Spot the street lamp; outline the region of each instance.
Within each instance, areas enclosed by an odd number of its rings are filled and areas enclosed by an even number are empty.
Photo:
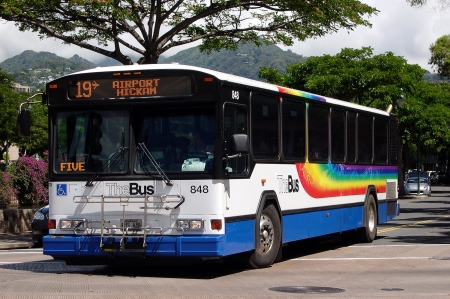
[[[403,108],[406,100],[405,97],[404,93],[402,88],[400,88],[400,95],[398,99],[397,98],[397,103],[400,108]]]
[[[403,162],[402,145],[400,129],[400,125],[398,121],[397,122],[397,136],[396,134],[398,145],[397,159],[398,173],[398,178],[401,179],[401,184],[399,188],[399,192],[402,196],[403,195],[405,194],[404,187],[404,177]],[[396,101],[398,107],[397,111],[397,115],[398,113],[399,108],[403,108],[406,100],[405,97],[404,93],[402,88],[399,88],[399,96],[397,100]]]
[[[402,87],[401,89],[400,87],[400,95],[398,99],[397,100],[397,104],[399,108],[403,108],[404,105],[406,100],[405,99],[405,98]],[[389,104],[386,110],[386,112],[391,113],[393,109],[393,105],[391,104]]]

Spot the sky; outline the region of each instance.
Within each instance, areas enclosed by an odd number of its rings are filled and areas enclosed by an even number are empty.
[[[392,52],[397,56],[402,56],[411,64],[417,64],[424,69],[434,72],[428,62],[431,55],[429,49],[430,45],[443,35],[450,34],[450,9],[440,10],[434,6],[438,0],[429,0],[427,6],[419,8],[411,8],[405,0],[363,0],[361,1],[379,9],[379,14],[368,19],[372,24],[371,28],[361,26],[351,31],[343,30],[318,38],[295,43],[292,47],[279,46],[284,49],[289,49],[298,54],[305,56],[320,56],[326,54],[334,55],[340,52],[342,48],[351,48],[372,47],[374,55]],[[32,50],[37,52],[45,51],[54,53],[62,57],[69,58],[76,54],[93,62],[100,60],[103,56],[74,45],[63,45],[60,40],[50,39],[39,39],[37,33],[29,32],[20,32],[13,23],[0,20],[0,62],[19,54],[26,50]],[[162,55],[168,56],[173,55],[178,51],[186,48],[177,47]]]

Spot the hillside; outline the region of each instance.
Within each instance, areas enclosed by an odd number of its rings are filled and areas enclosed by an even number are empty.
[[[27,50],[0,63],[0,67],[3,72],[11,74],[17,82],[23,85],[33,86],[36,88],[42,88],[45,84],[45,82],[72,72],[83,70],[96,67],[97,65],[77,55],[75,55],[69,59],[57,56],[56,54],[48,52],[36,52],[31,50]]]
[[[0,66],[4,72],[15,74],[28,69],[42,69],[46,68],[61,72],[67,69],[78,70],[95,67],[97,65],[77,55],[75,55],[69,59],[57,56],[56,54],[48,52],[36,52],[31,50],[27,50],[19,54],[0,63]]]
[[[289,50],[285,51],[276,46],[264,46],[258,47],[252,44],[240,45],[237,51],[224,50],[208,54],[200,52],[198,47],[190,48],[179,52],[175,55],[168,57],[161,56],[158,63],[177,63],[207,68],[258,80],[258,72],[261,66],[265,66],[274,68],[281,72],[285,72],[285,66],[307,60],[301,55],[296,54]],[[77,55],[68,59],[49,52],[36,52],[31,50],[27,50],[19,54],[0,63],[0,67],[1,71],[11,74],[17,82],[23,85],[32,86],[36,90],[44,87],[46,82],[70,73],[100,66],[107,66],[120,65],[117,61],[106,57],[96,63],[91,62]]]
[[[285,51],[275,45],[269,46],[257,46],[253,44],[245,44],[239,46],[238,51],[223,50],[216,52],[212,52],[208,54],[200,52],[198,47],[195,47],[183,50],[174,55],[167,58],[160,58],[159,63],[176,63],[201,67],[258,80],[258,74],[260,67],[264,66],[276,69],[284,74],[287,65],[302,62],[308,58],[301,55],[296,54],[289,50]]]

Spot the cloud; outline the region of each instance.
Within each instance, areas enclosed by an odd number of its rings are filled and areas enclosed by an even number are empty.
[[[104,56],[101,55],[74,45],[63,44],[62,41],[52,38],[40,39],[37,33],[29,31],[23,32],[19,31],[13,22],[6,22],[2,19],[0,22],[0,62],[19,54],[27,50],[32,50],[36,52],[41,52],[41,51],[54,53],[62,57],[69,58],[76,54],[89,60],[96,60]]]
[[[375,55],[385,53],[389,51],[394,53],[394,55],[404,57],[411,64],[417,64],[423,68],[431,71],[431,66],[427,64],[430,57],[429,46],[442,36],[450,33],[450,10],[438,12],[431,7],[427,6],[420,8],[413,8],[409,6],[405,0],[395,1],[366,0],[361,1],[377,8],[379,12],[377,16],[374,16],[369,19],[372,24],[372,28],[364,27],[359,27],[349,33],[345,30],[341,30],[337,33],[318,38],[296,43],[290,48],[293,52],[307,56],[320,56],[326,54],[334,55],[340,52],[342,48],[350,48],[373,47]]]
[[[430,57],[429,46],[442,36],[450,33],[450,10],[439,11],[430,6],[419,8],[411,8],[405,0],[390,1],[386,0],[363,0],[361,1],[375,7],[379,10],[378,15],[370,18],[373,28],[359,27],[352,31],[348,32],[344,30],[315,39],[311,39],[301,42],[297,42],[290,48],[293,52],[306,56],[320,56],[326,54],[334,55],[340,52],[342,48],[358,48],[370,46],[374,49],[374,54],[381,54],[390,51],[395,55],[404,57],[410,64],[418,64],[423,68],[431,71],[431,66],[427,64]],[[20,32],[12,22],[0,21],[0,62],[19,54],[26,50],[32,50],[37,52],[46,51],[68,58],[76,54],[82,57],[95,62],[104,56],[74,45],[64,45],[61,41],[53,39],[39,39],[37,33],[31,32]],[[176,47],[169,52],[162,54],[168,56],[193,45],[189,45],[185,47]]]

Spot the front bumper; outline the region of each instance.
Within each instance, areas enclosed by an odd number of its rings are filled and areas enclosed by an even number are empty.
[[[51,235],[43,237],[44,245],[43,253],[54,257],[63,256],[81,257],[86,256],[109,256],[113,255],[120,256],[126,256],[138,254],[144,256],[201,257],[220,257],[225,255],[224,248],[225,235],[215,236],[156,236],[146,237],[145,247],[143,244],[143,239],[130,237],[123,238],[117,237],[111,238],[103,237],[103,242],[104,246],[100,248],[100,236],[74,236]]]

